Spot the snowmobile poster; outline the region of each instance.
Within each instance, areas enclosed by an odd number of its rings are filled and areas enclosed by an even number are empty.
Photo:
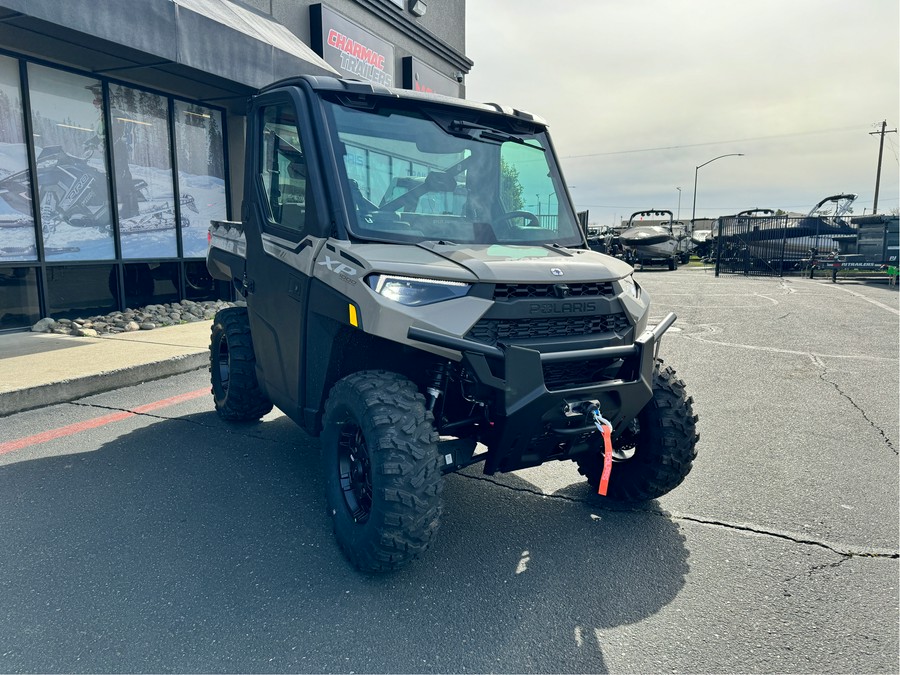
[[[172,126],[166,97],[116,84],[104,86],[97,80],[30,64],[31,116],[34,138],[42,144],[34,147],[35,163],[29,168],[27,146],[21,133],[0,136],[0,256],[5,261],[35,261],[40,250],[48,262],[116,259],[117,249],[123,260],[205,256],[207,223],[227,216],[222,112],[176,100]],[[179,171],[175,172],[171,160],[173,130]]]

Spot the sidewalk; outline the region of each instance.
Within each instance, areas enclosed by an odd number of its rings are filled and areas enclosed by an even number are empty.
[[[102,337],[81,337],[44,333],[14,333],[0,336],[0,417],[26,410],[73,400],[97,393],[207,367],[209,362],[210,320]]]

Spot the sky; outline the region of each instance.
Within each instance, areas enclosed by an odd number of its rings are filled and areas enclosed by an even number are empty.
[[[588,210],[591,224],[612,225],[640,210],[669,209],[681,220],[691,219],[696,178],[696,218],[709,218],[762,207],[806,214],[822,197],[845,192],[858,193],[853,214],[872,214],[879,149],[881,122],[897,130],[900,113],[900,3],[893,0],[560,0],[468,0],[466,10],[466,53],[475,63],[465,81],[467,99],[502,103],[545,118],[577,211]],[[885,136],[877,212],[897,213],[900,201],[898,132]],[[713,158],[735,152],[745,156]]]

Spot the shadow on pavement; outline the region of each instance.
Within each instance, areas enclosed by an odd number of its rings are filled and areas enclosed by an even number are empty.
[[[157,422],[123,435],[94,451],[15,463],[0,468],[0,528],[5,535],[0,554],[0,672],[608,672],[603,653],[614,647],[615,629],[657,613],[678,595],[688,571],[688,552],[678,526],[663,513],[607,511],[591,504],[588,488],[568,488],[558,497],[541,497],[507,476],[504,487],[458,474],[446,478],[444,524],[432,551],[396,575],[361,576],[345,562],[334,543],[325,515],[317,444],[284,418],[248,427],[227,427],[211,412]]]

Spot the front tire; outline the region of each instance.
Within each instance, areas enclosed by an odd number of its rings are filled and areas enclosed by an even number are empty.
[[[273,405],[261,390],[255,372],[255,359],[246,307],[231,307],[217,311],[211,330],[210,361],[212,392],[216,411],[223,420],[234,422],[255,422],[272,410]]]
[[[638,415],[636,434],[618,439],[619,443],[634,444],[634,448],[620,453],[620,459],[613,464],[606,497],[619,501],[640,502],[657,498],[669,492],[679,485],[689,473],[697,453],[696,443],[700,436],[696,433],[697,416],[693,414],[691,397],[686,395],[684,382],[676,376],[675,371],[657,359],[652,379],[653,397]],[[585,476],[594,490],[598,488],[603,466],[602,450],[576,459],[580,473]]]
[[[362,571],[375,572],[397,569],[426,551],[438,529],[442,509],[440,460],[432,414],[426,411],[424,398],[412,382],[399,374],[382,371],[364,371],[347,376],[335,384],[326,403],[323,420],[322,445],[327,504],[337,542],[350,563]]]

